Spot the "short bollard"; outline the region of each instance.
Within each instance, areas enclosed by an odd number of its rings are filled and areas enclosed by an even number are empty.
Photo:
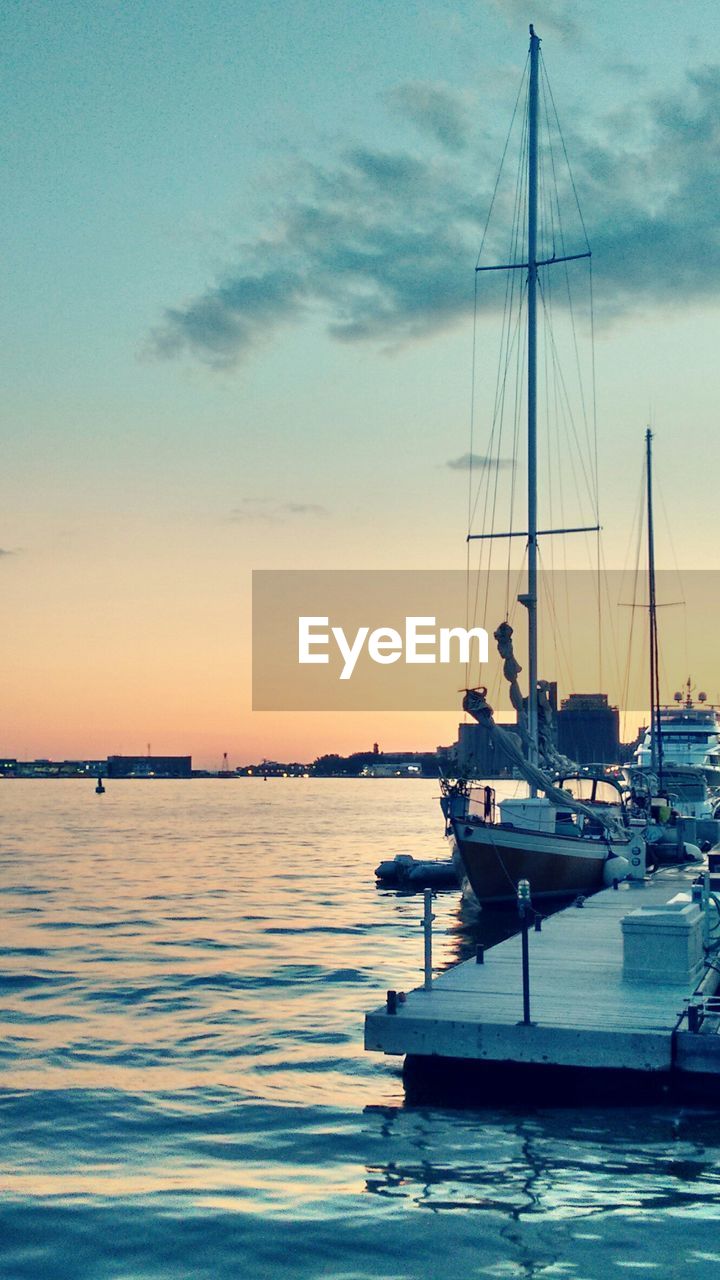
[[[424,889],[424,913],[422,923],[424,931],[424,989],[428,992],[432,987],[432,923],[435,917],[432,912],[432,903],[433,891],[429,889]]]
[[[476,964],[484,964],[484,951],[485,949],[483,944],[478,944],[476,951]]]
[[[387,991],[387,1014],[397,1014],[397,994],[396,990],[391,989]]]
[[[529,959],[528,928],[528,918],[532,908],[530,893],[530,883],[522,878],[518,883],[517,890],[517,903],[521,926],[522,962],[523,1008],[523,1021],[524,1025],[530,1025]]]
[[[700,1007],[696,1005],[690,1005],[688,1008],[688,1028],[691,1033],[696,1034],[700,1031],[700,1027],[702,1022],[702,1011]]]

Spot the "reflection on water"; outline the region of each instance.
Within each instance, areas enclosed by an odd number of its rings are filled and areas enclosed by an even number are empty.
[[[406,852],[420,858],[445,857],[435,784],[414,781],[252,780],[235,783],[112,783],[102,798],[83,782],[3,782],[6,833],[0,845],[0,889],[3,905],[0,1124],[0,1273],[16,1280],[250,1276],[325,1277],[577,1276],[603,1276],[636,1269],[709,1278],[717,1263],[720,1127],[712,1112],[647,1108],[582,1111],[452,1110],[409,1107],[403,1095],[400,1061],[364,1054],[362,1017],[391,987],[409,989],[422,981],[422,898],[376,889],[372,870],[382,858]],[[442,968],[517,925],[512,911],[477,917],[455,892],[441,892],[435,899],[435,967]]]
[[[444,968],[474,957],[479,947],[489,948],[518,932],[520,926],[517,907],[507,905],[487,907],[480,910],[475,899],[459,895],[454,910],[455,920],[448,920],[448,956]],[[548,914],[546,906],[543,913]]]
[[[438,1209],[499,1209],[518,1220],[528,1215],[566,1219],[625,1210],[670,1210],[689,1214],[720,1198],[720,1121],[717,1114],[644,1110],[633,1113],[615,1108],[598,1111],[543,1111],[531,1116],[510,1112],[485,1111],[480,1133],[476,1116],[425,1109],[410,1113],[389,1109],[382,1110],[382,1130],[386,1139],[402,1149],[405,1156],[368,1169],[367,1190],[374,1194],[409,1199],[419,1207]]]

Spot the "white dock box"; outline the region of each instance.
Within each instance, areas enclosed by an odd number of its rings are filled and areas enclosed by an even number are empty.
[[[639,979],[652,983],[686,985],[690,990],[702,975],[704,968],[703,922],[701,909],[685,895],[678,895],[676,899],[661,905],[641,907],[629,913],[621,922],[623,937],[623,977],[631,979]]]

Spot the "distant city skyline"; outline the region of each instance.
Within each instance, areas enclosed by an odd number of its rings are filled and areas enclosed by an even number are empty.
[[[454,738],[460,713],[252,713],[250,697],[250,575],[252,568],[464,568],[473,270],[498,160],[524,64],[530,20],[539,33],[593,248],[602,523],[607,566],[626,565],[648,420],[655,430],[657,491],[664,495],[672,538],[658,522],[660,563],[714,571],[718,564],[712,519],[720,464],[717,269],[719,59],[714,52],[715,5],[609,1],[600,11],[586,0],[446,0],[409,6],[402,0],[334,4],[159,0],[148,8],[63,0],[6,7],[0,18],[4,136],[4,285],[0,298],[5,405],[0,504],[0,574],[3,596],[1,753],[27,758],[138,752],[148,740],[165,755],[191,748],[200,763],[268,757],[304,759],[373,742],[430,750]],[[479,315],[479,349],[490,370],[497,318],[490,308]],[[714,698],[720,671],[692,669]],[[662,694],[669,699],[688,672],[671,670]]]

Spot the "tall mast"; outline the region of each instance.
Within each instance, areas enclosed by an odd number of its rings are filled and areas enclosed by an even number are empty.
[[[663,762],[662,741],[660,727],[658,638],[655,569],[652,475],[652,432],[649,427],[646,431],[647,518],[648,560],[649,613],[650,625],[650,689],[651,737],[651,764],[653,771],[657,773],[660,786],[662,786],[662,768]]]
[[[467,533],[467,542],[477,539],[526,537],[528,554],[527,590],[516,598],[528,611],[528,688],[527,710],[528,758],[531,764],[538,764],[539,750],[537,690],[538,680],[537,553],[538,527],[537,496],[537,290],[539,266],[550,266],[591,257],[589,244],[584,251],[538,260],[538,172],[539,66],[540,40],[530,24],[528,107],[528,158],[527,261],[498,265],[476,265],[475,272],[527,270],[527,398],[528,516],[527,531]],[[548,535],[599,531],[599,524],[561,529],[542,529],[541,535]],[[530,794],[535,797],[538,788],[530,783]]]
[[[539,39],[530,24],[530,64],[528,118],[528,300],[527,336],[528,340],[528,566],[527,595],[529,652],[528,675],[528,710],[529,760],[534,765],[538,760],[537,668],[537,375],[537,214],[538,192],[538,97]]]

